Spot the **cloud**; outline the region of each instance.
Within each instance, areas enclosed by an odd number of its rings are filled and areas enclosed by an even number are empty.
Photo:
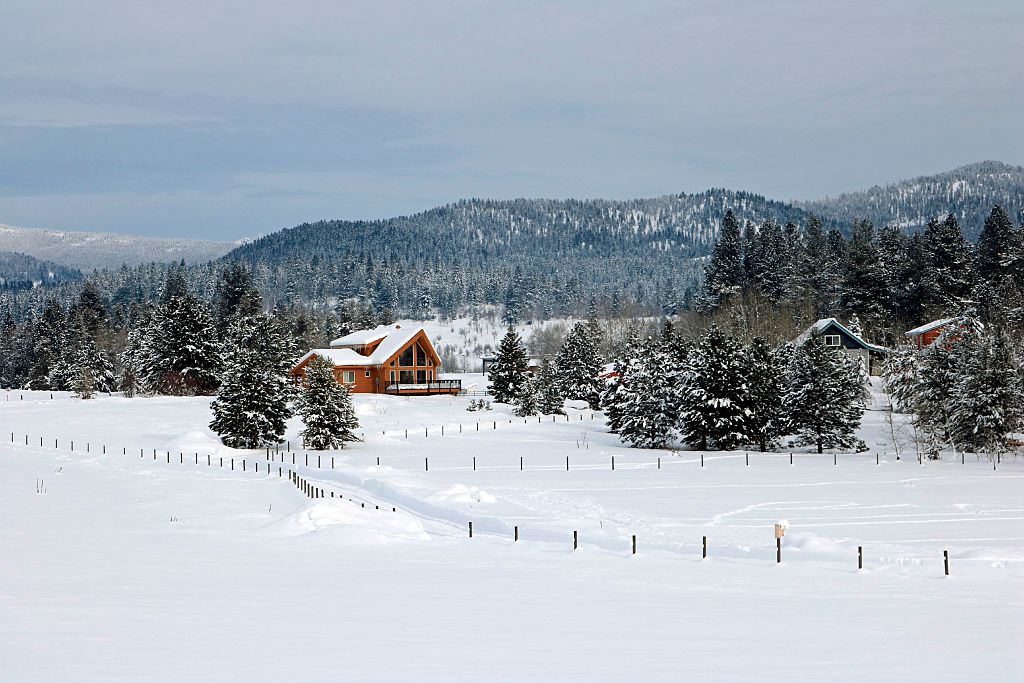
[[[673,2],[305,2],[261,6],[239,2],[97,2],[32,2],[5,8],[5,41],[0,42],[0,154],[0,222],[178,234],[183,221],[166,219],[172,197],[188,204],[177,211],[201,232],[217,229],[226,238],[270,230],[335,211],[336,218],[403,214],[464,196],[642,196],[723,185],[792,199],[813,197],[986,158],[1023,159],[1024,141],[1015,131],[1024,116],[1023,67],[1015,46],[1024,11],[1018,2],[991,2],[980,8],[959,3]],[[108,202],[128,202],[134,215]]]

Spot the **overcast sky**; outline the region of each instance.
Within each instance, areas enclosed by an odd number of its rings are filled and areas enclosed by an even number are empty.
[[[75,1],[0,0],[0,224],[236,240],[319,218],[363,218],[406,214],[465,197],[636,197],[720,187],[750,190],[780,199],[811,199],[987,159],[1024,162],[1024,1],[982,2],[671,1],[356,2]]]

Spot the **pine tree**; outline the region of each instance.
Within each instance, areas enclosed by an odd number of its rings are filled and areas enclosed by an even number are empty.
[[[316,357],[305,367],[305,387],[296,403],[296,411],[302,418],[305,428],[301,434],[305,448],[316,450],[344,448],[345,442],[358,440],[353,430],[358,428],[358,421],[355,415],[350,394],[347,386],[337,380],[334,374],[334,365],[327,359]]]
[[[679,417],[679,427],[683,437],[688,443],[704,451],[713,445],[720,450],[731,450],[748,441],[747,425],[749,398],[745,375],[747,369],[742,348],[734,338],[727,337],[713,324],[689,356],[683,381]]]
[[[1004,208],[996,205],[985,221],[976,246],[975,270],[977,277],[995,287],[999,287],[1007,277],[1015,277],[1021,255],[1013,248],[1017,246],[1012,223]]]
[[[731,209],[726,212],[723,219],[721,229],[705,273],[705,288],[706,306],[713,308],[718,306],[731,296],[739,292],[743,285],[744,274],[743,251],[743,242],[740,225]]]
[[[520,417],[527,417],[539,414],[540,396],[536,380],[527,375],[526,381],[522,383],[516,396],[514,414]]]
[[[891,298],[878,248],[875,243],[873,226],[869,222],[859,221],[854,223],[852,237],[847,248],[840,300],[841,308],[866,320],[869,325],[876,324],[883,318],[890,304]]]
[[[786,424],[783,407],[784,389],[784,366],[780,363],[782,354],[773,351],[766,341],[760,338],[755,338],[745,352],[746,378],[747,389],[746,400],[745,432],[750,442],[756,444],[763,453],[785,432]]]
[[[585,323],[576,323],[567,336],[555,359],[556,373],[560,391],[568,400],[585,400],[591,409],[598,410],[601,385],[599,377],[601,362],[590,330]]]
[[[632,357],[626,367],[624,376],[615,400],[619,417],[617,433],[624,442],[635,448],[663,448],[675,439],[677,432],[679,394],[679,368],[659,341],[650,339],[635,348]]]
[[[787,393],[784,403],[792,428],[797,435],[797,445],[815,445],[819,454],[826,448],[865,448],[864,443],[854,435],[863,414],[861,389],[855,364],[844,353],[825,346],[820,338],[812,338],[794,351],[787,374]]]
[[[236,316],[249,317],[262,311],[262,297],[253,280],[252,272],[243,264],[235,262],[223,269],[217,282],[213,302],[213,317],[218,330],[222,335]]]
[[[537,376],[536,386],[538,395],[538,410],[541,415],[564,415],[564,398],[558,386],[557,378],[554,369],[548,360],[544,358]]]
[[[495,402],[513,404],[520,391],[522,386],[526,381],[527,355],[521,339],[514,329],[510,326],[500,343],[494,361],[489,370],[490,386],[490,392]]]
[[[970,246],[964,236],[955,214],[950,213],[944,221],[931,220],[924,232],[924,249],[927,260],[927,266],[923,273],[929,308],[933,315],[947,315],[960,311],[969,299],[972,287],[971,259]]]
[[[268,316],[260,314],[247,318],[238,318],[229,326],[226,342],[224,370],[221,375],[221,389],[211,405],[214,418],[209,427],[221,436],[225,445],[237,448],[258,448],[279,442],[285,432],[287,419],[292,415],[288,405],[295,392],[287,372],[295,355],[293,345],[280,324]]]
[[[156,310],[148,327],[142,369],[148,387],[155,392],[174,395],[207,395],[217,388],[217,374],[221,360],[214,323],[205,306],[193,295],[187,293],[180,296],[173,296]]]
[[[965,354],[957,379],[951,409],[950,429],[955,441],[963,448],[988,453],[993,457],[1007,450],[1007,437],[1021,428],[1024,408],[1019,385],[1019,370],[1004,335],[997,330],[993,335],[974,338],[962,347]]]

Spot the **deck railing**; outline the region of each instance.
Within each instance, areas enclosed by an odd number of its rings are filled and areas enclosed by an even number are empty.
[[[436,380],[431,382],[410,384],[390,384],[385,387],[385,393],[392,394],[420,394],[443,393],[457,393],[461,392],[462,384],[461,380]]]

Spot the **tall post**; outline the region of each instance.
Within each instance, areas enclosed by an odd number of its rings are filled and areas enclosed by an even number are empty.
[[[514,542],[517,542],[519,539],[519,529],[518,525],[514,525]]]
[[[862,546],[858,546],[858,570],[863,570],[863,551]]]
[[[473,538],[473,522],[469,520],[468,525],[469,538]]]
[[[944,570],[945,576],[950,576],[948,550],[943,550],[944,562]]]
[[[637,539],[636,534],[632,534],[632,553],[634,556],[637,552]]]
[[[708,554],[707,536],[705,535],[702,539],[702,559],[706,559]]]
[[[777,547],[777,563],[781,563],[782,558],[781,555],[781,538],[777,537],[776,539]]]
[[[573,534],[573,551],[577,550],[578,546],[578,531],[574,529]]]

